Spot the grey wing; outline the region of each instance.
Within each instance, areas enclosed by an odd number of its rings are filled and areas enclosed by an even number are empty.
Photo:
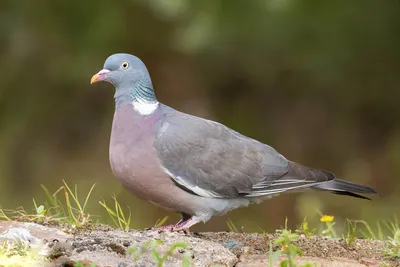
[[[309,168],[297,163],[289,161],[289,171],[285,174],[277,179],[272,180],[266,179],[264,180],[254,186],[252,192],[246,197],[257,197],[266,195],[277,194],[287,191],[300,191],[303,189],[325,183],[331,180],[335,179],[335,175],[327,171]]]
[[[271,147],[240,134],[219,123],[180,113],[179,117],[175,116],[167,117],[161,126],[155,144],[164,171],[172,178],[177,185],[192,193],[205,197],[232,198],[241,196],[254,197],[278,193],[302,186],[310,186],[319,181],[318,177],[311,176],[301,168],[294,172],[291,163]]]

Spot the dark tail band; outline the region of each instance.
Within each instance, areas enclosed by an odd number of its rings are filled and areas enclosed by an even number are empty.
[[[318,189],[323,190],[330,191],[335,194],[352,196],[353,197],[370,200],[370,198],[365,197],[359,194],[373,194],[377,193],[374,189],[366,186],[359,185],[354,183],[339,179],[334,179],[324,183],[323,183],[313,186],[314,189]]]

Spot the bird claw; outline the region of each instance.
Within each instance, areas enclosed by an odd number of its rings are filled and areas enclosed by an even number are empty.
[[[181,231],[187,235],[190,235],[191,233],[189,228],[179,227],[175,227],[170,230],[173,232],[179,232]]]
[[[181,231],[188,235],[190,234],[190,232],[189,228],[195,224],[199,222],[192,217],[184,221],[183,219],[178,222],[177,224],[173,225],[159,226],[148,228],[148,230],[164,231],[179,232]]]
[[[189,228],[198,222],[196,221],[191,218],[187,220],[177,224],[173,229],[172,227],[172,231],[178,231],[176,232],[182,231],[186,234],[190,234],[190,232]]]

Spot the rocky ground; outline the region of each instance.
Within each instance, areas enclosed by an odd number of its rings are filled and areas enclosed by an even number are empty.
[[[85,230],[73,231],[66,229],[44,226],[32,223],[14,222],[0,222],[0,238],[6,242],[20,238],[29,241],[30,250],[35,251],[38,256],[28,253],[26,257],[14,255],[10,258],[0,257],[0,266],[8,266],[13,257],[18,257],[19,265],[12,266],[61,266],[65,267],[80,266],[146,266],[228,266],[245,267],[268,266],[270,253],[269,246],[278,236],[274,235],[239,233],[193,233],[189,235],[173,232],[161,232],[149,230],[139,231],[134,229],[127,232],[102,225]],[[390,259],[384,256],[383,251],[388,244],[382,241],[357,240],[348,247],[342,239],[332,239],[316,236],[308,237],[300,235],[299,240],[292,242],[304,252],[303,257],[296,257],[296,264],[302,264],[308,261],[316,266],[341,266],[345,267],[372,266],[382,267],[389,266],[400,266],[400,259]],[[280,250],[278,246],[273,250]],[[282,258],[277,261],[276,266],[279,262]]]

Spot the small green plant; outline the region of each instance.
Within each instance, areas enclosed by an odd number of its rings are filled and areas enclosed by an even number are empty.
[[[87,207],[88,201],[93,190],[96,184],[93,184],[88,193],[83,204],[79,200],[78,189],[76,184],[74,188],[74,192],[63,179],[64,186],[63,186],[65,198],[68,217],[71,221],[71,223],[77,227],[82,227],[87,225],[91,223],[90,215],[87,212]]]
[[[96,264],[95,263],[91,263],[84,261],[78,260],[80,261],[75,262],[73,266],[76,267],[96,267]]]
[[[320,219],[321,222],[325,224],[325,228],[322,232],[322,235],[328,237],[333,238],[337,238],[337,235],[335,230],[333,226],[335,225],[334,218],[334,216],[327,215],[323,215]]]
[[[127,251],[129,255],[133,256],[133,260],[136,264],[142,254],[148,249],[151,255],[156,263],[157,267],[163,267],[168,257],[172,256],[173,252],[178,248],[185,249],[189,246],[185,243],[181,242],[177,242],[173,244],[168,248],[166,253],[164,255],[158,251],[158,247],[163,243],[161,240],[149,240],[143,244],[141,249],[136,244],[132,245]],[[191,266],[191,255],[187,252],[182,259],[182,267],[187,267]]]
[[[389,239],[387,242],[389,246],[389,248],[384,251],[385,255],[392,258],[400,258],[400,229],[397,229],[394,234],[393,238],[389,238]]]
[[[127,217],[122,209],[122,208],[115,195],[115,193],[112,197],[114,201],[114,209],[108,207],[105,201],[106,200],[100,201],[99,200],[99,204],[104,207],[116,226],[125,231],[129,231],[130,226],[131,222],[131,211],[129,207],[128,206],[129,211]]]
[[[127,249],[127,254],[131,255],[133,258],[134,263],[136,263],[139,259],[141,255],[142,254],[140,249],[138,248],[137,244],[133,244],[132,246]]]
[[[32,213],[27,212],[23,207],[20,207],[15,210],[1,210],[0,213],[3,213],[6,218],[3,218],[7,220],[23,221],[27,222],[42,223],[40,224],[46,223],[50,224],[55,222],[57,223],[61,221],[61,218],[57,218],[56,216],[51,216],[47,214],[47,211],[43,205],[37,206],[34,200],[33,199],[34,207],[34,212]]]
[[[15,255],[24,256],[26,256],[29,248],[29,242],[23,240],[19,240],[15,242],[5,241],[4,240],[0,246],[0,255],[4,257],[11,257]]]
[[[166,216],[162,218],[157,220],[154,226],[155,227],[159,227],[164,225],[168,219],[170,217]]]
[[[309,225],[305,217],[303,221],[300,225],[296,231],[296,232],[300,234],[304,234],[305,236],[309,237],[315,234],[316,230],[316,228],[309,229]]]
[[[280,267],[311,267],[312,265],[308,263],[301,265],[297,265],[295,262],[295,258],[302,255],[302,252],[300,248],[293,244],[293,241],[296,241],[299,237],[298,233],[293,233],[287,229],[283,229],[279,237],[274,241],[273,245],[281,247],[281,249],[274,252],[272,252],[272,247],[270,244],[270,249],[269,260],[270,266],[274,266],[274,264],[277,260],[282,254],[286,255],[286,259],[282,260],[280,263]],[[287,227],[287,219],[285,222],[285,227]]]
[[[154,246],[152,246],[151,253],[152,257],[155,259],[157,266],[158,267],[162,267],[167,259],[167,258],[171,256],[175,249],[180,248],[185,249],[189,246],[186,243],[178,242],[175,243],[170,246],[165,254],[163,255],[158,252],[157,247],[160,243],[155,242],[152,244],[157,244]]]
[[[282,253],[282,250],[279,249],[275,251],[273,251],[273,246],[272,242],[270,242],[269,247],[269,266],[274,266],[275,264],[278,260]]]
[[[20,237],[15,237],[14,240],[5,240],[0,243],[0,266],[20,267],[35,266],[42,266],[46,260],[44,256],[39,254],[37,249],[32,249],[28,240]]]
[[[95,184],[90,189],[83,203],[81,203],[79,199],[77,186],[76,184],[73,191],[69,186],[63,179],[64,185],[59,188],[55,193],[51,194],[47,188],[43,185],[41,185],[48,201],[45,205],[37,205],[35,199],[33,199],[34,213],[27,212],[24,208],[20,207],[15,210],[10,210],[0,209],[0,219],[5,220],[27,221],[30,222],[52,224],[66,223],[76,227],[81,227],[86,226],[91,223],[90,215],[87,212],[88,201],[94,188]],[[65,202],[63,203],[58,200],[57,196],[60,192],[64,192]]]
[[[231,219],[228,219],[226,223],[228,228],[229,232],[237,233],[239,232],[238,229]]]
[[[344,242],[347,246],[350,246],[354,244],[354,243],[357,239],[357,222],[352,221],[348,219],[347,220],[347,235],[343,234],[343,238]]]
[[[377,240],[386,240],[388,236],[384,233],[388,232],[394,235],[397,230],[400,229],[400,225],[398,220],[396,216],[391,220],[378,220],[376,223],[376,231],[373,230],[369,223],[363,220],[357,220],[353,221],[364,226],[366,228],[360,230],[360,234],[365,238]]]
[[[35,213],[36,218],[35,220],[39,223],[45,220],[47,211],[43,205],[37,205],[35,199],[33,199],[34,209],[35,207],[36,215]]]
[[[8,217],[3,209],[0,209],[0,220],[4,220],[11,221],[11,218]]]

